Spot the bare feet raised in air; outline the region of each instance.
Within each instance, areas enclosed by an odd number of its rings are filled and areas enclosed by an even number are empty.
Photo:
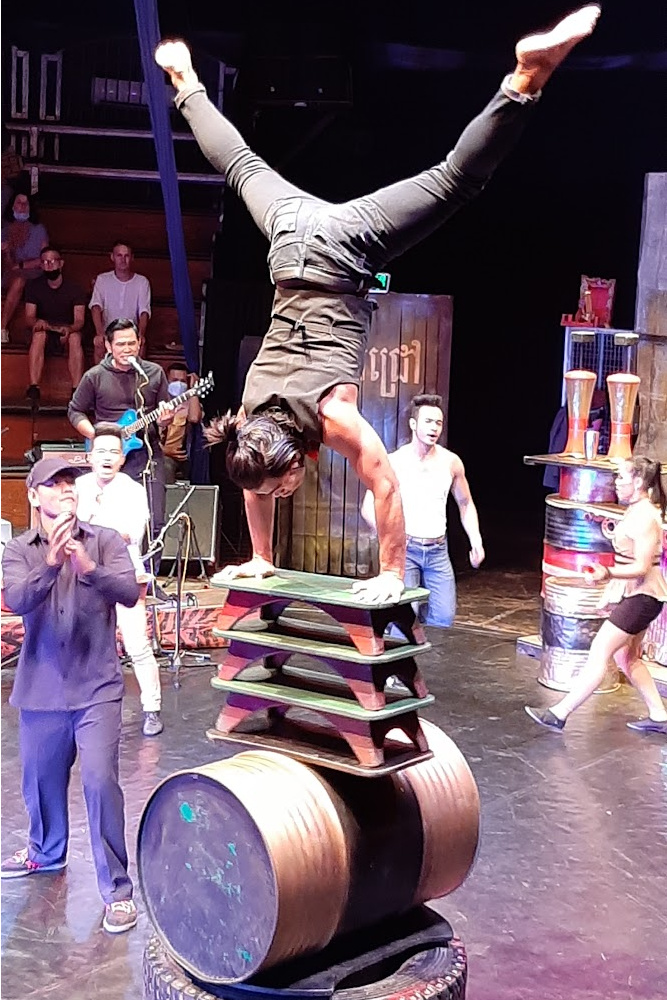
[[[581,40],[591,34],[601,13],[601,7],[595,3],[581,8],[562,19],[555,27],[548,31],[528,36],[520,40],[516,46],[517,65],[509,85],[519,93],[535,93],[543,87],[555,69]]]
[[[199,80],[192,66],[190,51],[186,43],[181,40],[165,40],[160,42],[155,51],[155,59],[158,65],[167,72],[175,89],[179,91],[198,85]]]

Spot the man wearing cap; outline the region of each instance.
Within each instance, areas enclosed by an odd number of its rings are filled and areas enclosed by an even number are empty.
[[[82,471],[55,457],[38,460],[27,477],[29,502],[38,511],[38,526],[8,542],[2,562],[5,604],[24,619],[25,635],[9,703],[18,708],[22,769],[22,788],[29,819],[29,845],[1,863],[0,872],[3,879],[58,871],[66,866],[69,829],[67,796],[71,769],[78,754],[99,889],[105,904],[104,928],[113,934],[129,930],[137,921],[125,841],[124,802],[118,779],[118,767],[123,680],[116,649],[116,602],[129,607],[138,601],[140,590],[126,544],[116,531],[78,521],[75,479]]]

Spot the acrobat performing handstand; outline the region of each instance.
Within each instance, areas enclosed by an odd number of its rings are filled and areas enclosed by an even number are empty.
[[[477,195],[518,140],[549,77],[576,44],[591,33],[601,12],[598,5],[588,5],[564,18],[550,31],[525,37],[516,45],[516,66],[486,108],[466,128],[445,160],[424,172],[343,204],[330,204],[293,186],[252,152],[234,126],[212,105],[192,66],[189,49],[182,40],[164,40],[156,49],[155,60],[170,75],[178,105],[204,154],[244,203],[269,243],[268,263],[275,291],[270,324],[257,357],[248,372],[239,413],[215,419],[207,429],[208,441],[226,443],[226,466],[231,479],[242,488],[253,549],[251,561],[224,569],[226,577],[270,575],[274,571],[272,548],[275,498],[292,495],[304,480],[306,456],[323,444],[346,457],[374,497],[379,543],[380,575],[354,585],[362,602],[397,601],[403,590],[406,539],[399,487],[380,438],[358,411],[358,392],[374,304],[366,295],[387,263],[437,229],[454,212]]]

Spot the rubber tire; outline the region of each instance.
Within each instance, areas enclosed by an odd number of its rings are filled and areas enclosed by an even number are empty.
[[[403,1000],[421,1000],[425,995],[431,1000],[465,1000],[467,973],[467,958],[463,943],[454,937],[447,946],[438,947],[434,962],[433,950],[416,955],[409,959],[392,975],[372,985],[337,990],[334,995],[336,1000]],[[221,1000],[225,986],[215,988],[221,991],[215,995],[196,984],[187,972],[181,969],[158,938],[154,936],[147,942],[143,958],[144,1000]]]

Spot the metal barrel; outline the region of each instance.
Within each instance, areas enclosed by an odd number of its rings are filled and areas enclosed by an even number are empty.
[[[538,682],[547,688],[562,692],[568,692],[571,688],[574,680],[585,665],[588,658],[588,651],[583,651],[543,646],[541,657],[541,667]],[[609,693],[619,688],[618,669],[610,662],[607,667],[605,675],[595,693],[600,694]]]
[[[603,533],[602,526],[604,519],[587,511],[561,505],[557,496],[547,496],[546,501],[546,512],[544,542],[559,548],[583,552],[614,552],[611,542]]]
[[[542,567],[545,577],[553,576],[563,578],[570,576],[578,577],[580,582],[586,566],[596,565],[613,566],[615,561],[614,552],[602,553],[580,552],[575,550],[561,549],[545,542],[543,546],[543,560]]]
[[[546,577],[554,575],[558,577],[583,574],[584,566],[598,564],[610,566],[614,563],[614,553],[612,544],[603,531],[604,518],[586,511],[563,503],[562,498],[556,495],[551,495],[546,497],[545,525],[542,567],[542,593],[544,597]]]
[[[279,753],[252,751],[169,776],[154,790],[143,811],[138,834],[138,869],[145,905],[160,938],[182,967],[201,980],[218,984],[240,983],[259,971],[324,947],[338,934],[373,924],[459,887],[474,861],[479,835],[479,797],[472,773],[457,746],[435,727],[423,721],[425,736],[435,755],[430,760],[384,777],[369,778],[315,769]]]
[[[541,670],[538,680],[545,686],[562,691],[569,691],[573,681],[586,662],[592,641],[607,615],[601,606],[605,585],[587,586],[581,577],[546,577],[544,584],[544,596],[541,623],[542,645]],[[598,693],[613,690],[618,686],[618,670],[611,660],[605,678],[598,689]]]
[[[575,618],[590,618],[603,619],[608,616],[601,607],[606,584],[587,585],[582,578],[551,576],[545,582],[544,605],[544,613]]]
[[[593,468],[570,467],[565,466],[560,468],[559,477],[559,496],[564,499],[585,503],[597,503],[604,502],[615,503],[617,498],[615,488],[615,471],[603,471]]]

